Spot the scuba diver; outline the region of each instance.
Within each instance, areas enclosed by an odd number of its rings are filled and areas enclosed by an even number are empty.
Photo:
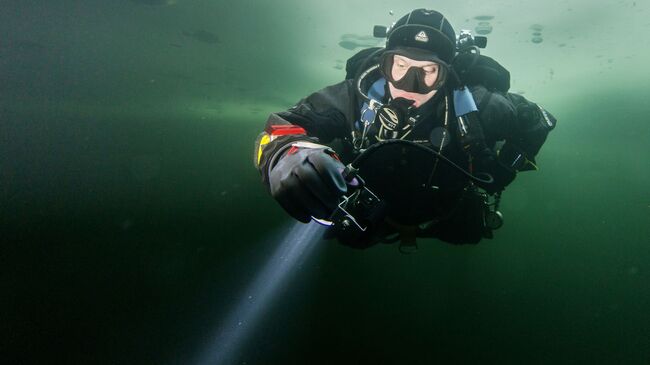
[[[536,170],[535,158],[557,120],[543,108],[519,95],[507,92],[510,85],[510,73],[493,59],[480,54],[479,48],[485,47],[487,39],[462,30],[458,37],[448,20],[435,10],[415,9],[389,27],[375,27],[375,36],[386,37],[386,46],[363,50],[348,60],[345,80],[309,95],[287,110],[269,115],[264,132],[257,138],[255,163],[270,193],[289,215],[302,222],[313,220],[330,226],[326,235],[354,248],[366,248],[379,243],[400,242],[400,249],[416,248],[416,237],[434,238],[453,244],[474,244],[485,238],[493,238],[493,231],[501,226],[503,219],[498,209],[502,191],[512,182],[519,171]]]

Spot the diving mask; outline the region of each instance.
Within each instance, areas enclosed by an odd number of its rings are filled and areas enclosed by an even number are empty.
[[[425,61],[431,61],[430,64],[422,66],[414,66],[409,63],[410,56],[395,52],[386,52],[383,56],[381,62],[381,70],[386,79],[391,82],[393,86],[401,90],[421,94],[426,94],[434,90],[440,89],[446,80],[447,68],[443,62],[436,62],[438,58],[432,57]],[[430,76],[433,72],[438,72],[433,80]],[[428,76],[431,80],[427,80]]]

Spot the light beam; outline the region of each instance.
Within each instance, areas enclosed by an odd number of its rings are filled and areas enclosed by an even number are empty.
[[[313,222],[306,224],[296,222],[290,230],[281,241],[278,247],[267,263],[257,275],[249,287],[245,290],[242,298],[225,319],[214,338],[203,352],[195,365],[220,365],[231,364],[236,358],[247,338],[256,329],[256,325],[261,314],[270,307],[281,288],[287,285],[299,262],[307,258],[321,238],[325,227]]]

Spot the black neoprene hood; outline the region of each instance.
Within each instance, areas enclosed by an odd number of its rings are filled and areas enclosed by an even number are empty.
[[[440,13],[434,10],[416,9],[399,19],[390,29],[387,35],[386,51],[398,50],[401,48],[420,49],[431,53],[433,58],[441,60],[450,65],[456,51],[456,36],[453,28],[447,19]]]

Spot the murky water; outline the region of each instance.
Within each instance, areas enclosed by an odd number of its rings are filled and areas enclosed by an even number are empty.
[[[502,208],[506,223],[493,239],[472,247],[454,247],[432,240],[421,242],[418,254],[401,255],[389,244],[358,252],[331,242],[321,242],[286,275],[231,353],[232,364],[398,364],[421,363],[647,364],[650,360],[650,174],[646,158],[650,144],[647,100],[650,6],[638,1],[465,2],[275,1],[63,1],[9,0],[0,5],[0,300],[0,357],[4,363],[133,364],[188,364],[216,346],[216,334],[237,305],[257,294],[245,292],[274,254],[291,221],[264,190],[251,163],[253,141],[271,111],[283,110],[310,92],[343,79],[346,58],[372,43],[372,25],[391,23],[413,8],[433,6],[448,16],[455,28],[486,33],[489,39],[484,53],[500,61],[512,74],[512,89],[545,106],[560,120],[538,157],[540,171],[522,174],[504,193]]]

